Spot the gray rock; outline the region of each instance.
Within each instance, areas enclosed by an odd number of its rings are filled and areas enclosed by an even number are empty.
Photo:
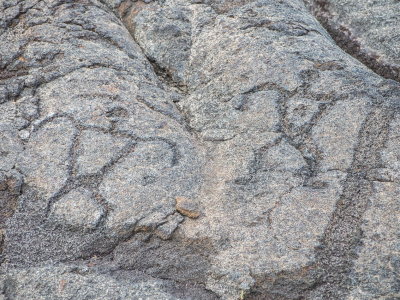
[[[199,166],[202,159],[193,145],[194,141],[182,123],[182,118],[172,101],[177,96],[166,90],[128,31],[109,9],[99,1],[75,4],[62,1],[32,1],[24,2],[6,1],[1,4],[3,23],[1,44],[3,65],[2,80],[2,118],[4,158],[0,164],[2,170],[9,172],[14,168],[22,173],[25,183],[23,193],[18,201],[20,207],[8,222],[3,255],[12,264],[30,265],[43,261],[72,260],[98,253],[108,253],[120,241],[140,229],[144,223],[154,233],[157,226],[171,224],[171,229],[164,228],[167,237],[171,235],[181,221],[169,218],[175,211],[173,204],[176,196],[192,196],[198,188],[200,180]],[[14,9],[26,16],[9,28],[7,24],[16,17]],[[111,176],[120,172],[121,184],[134,183],[128,190],[120,188],[119,181]],[[15,211],[17,200],[10,201],[7,193],[4,207],[8,214],[10,204]],[[143,222],[131,226],[131,219]],[[117,233],[117,226],[128,229]],[[17,41],[15,47],[9,48],[13,40]]]
[[[0,156],[0,252],[1,291],[5,299],[135,299],[139,297],[151,299],[360,299],[395,298],[399,296],[397,202],[399,174],[398,115],[399,83],[380,76],[340,48],[300,0],[284,1],[195,1],[177,0],[155,1],[99,1],[7,0],[0,3],[0,123],[2,142]],[[377,28],[385,23],[376,18]]]
[[[371,203],[363,216],[362,231],[364,233],[361,240],[363,245],[354,264],[354,267],[351,275],[354,281],[347,299],[365,299],[390,298],[395,299],[400,297],[399,282],[399,258],[396,253],[399,246],[398,236],[399,228],[398,218],[399,204],[397,199],[399,191],[399,186],[398,182],[379,182],[377,181],[373,183],[373,194],[370,199]]]
[[[49,299],[118,299],[161,299],[165,300],[180,299],[163,290],[163,282],[155,280],[132,282],[125,278],[122,280],[114,277],[108,274],[97,273],[89,267],[65,266],[51,267],[39,267],[24,269],[14,269],[8,270],[7,274],[0,277],[0,288],[2,283],[3,287],[0,291],[6,299],[12,298],[17,300],[34,299],[42,300]]]
[[[9,130],[5,129],[0,132],[1,145],[0,143],[0,158],[1,156],[0,165],[0,171],[4,171],[6,172],[11,170],[15,164],[18,158],[18,154],[23,151],[23,146],[21,142],[18,138],[16,130]]]
[[[159,225],[155,231],[156,235],[162,239],[166,240],[170,238],[174,232],[178,227],[180,223],[184,221],[184,217],[183,217],[179,214],[176,213],[168,217],[166,223]]]
[[[100,220],[102,213],[102,207],[93,199],[91,194],[89,191],[82,189],[77,189],[70,192],[62,197],[56,202],[52,206],[49,217],[50,218],[62,225],[70,226],[71,228],[80,229],[94,229]]]
[[[163,142],[144,142],[136,145],[134,151],[119,161],[109,173],[105,174],[104,178],[99,187],[99,191],[107,201],[111,209],[105,226],[118,235],[124,236],[133,231],[136,225],[142,226],[150,216],[151,222],[162,223],[166,217],[172,214],[175,210],[175,197],[186,193],[189,197],[193,191],[190,191],[194,184],[190,174],[180,162],[177,166],[176,149],[167,143]],[[158,220],[153,219],[156,214]]]
[[[66,118],[63,117],[59,118],[51,118],[42,122],[37,130],[32,135],[28,142],[24,151],[19,154],[20,156],[18,161],[15,165],[25,175],[26,183],[39,191],[44,197],[49,198],[58,192],[67,181],[71,164],[69,157],[76,133],[76,129],[72,121]]]
[[[398,195],[399,191],[398,164],[398,158],[400,147],[398,134],[400,118],[396,113],[396,116],[390,123],[388,135],[387,147],[380,150],[380,157],[382,160],[382,168],[372,174],[390,174],[390,176],[375,176],[371,178],[372,192],[369,199],[370,204],[363,215],[361,229],[363,233],[361,240],[363,247],[360,248],[358,256],[354,263],[354,267],[352,271],[353,285],[348,297],[350,299],[355,299],[359,298],[368,299],[375,299],[381,297],[396,299],[400,296],[399,281],[399,270],[398,266],[399,262],[399,257],[396,253],[399,246],[398,234],[399,230],[399,206]]]
[[[21,189],[23,184],[23,177],[17,172],[13,170],[9,172],[0,172],[0,214],[1,218],[0,223],[0,232],[3,229],[7,219],[13,215],[18,206],[18,198],[21,193]],[[1,237],[0,239],[2,242],[3,240]]]
[[[341,0],[337,1],[325,0],[321,1],[317,0],[306,0],[306,2],[316,16],[332,35],[339,46],[343,47],[347,52],[356,57],[383,77],[400,81],[400,38],[398,34],[400,29],[398,12],[400,9],[400,2],[393,0],[376,1],[372,0],[363,1],[351,0]]]
[[[126,146],[129,145],[129,138],[121,136],[114,136],[100,131],[92,130],[84,130],[79,137],[79,145],[77,149],[76,169],[78,175],[84,175],[95,174],[97,173],[108,164],[111,164],[112,160],[116,160]]]
[[[130,29],[133,34],[135,39],[142,49],[149,60],[157,62],[157,66],[162,70],[168,70],[167,72],[175,81],[182,81],[184,78],[191,47],[191,24],[189,20],[191,13],[188,1],[167,1],[161,5],[154,2],[151,3],[151,9],[141,9],[135,17]]]

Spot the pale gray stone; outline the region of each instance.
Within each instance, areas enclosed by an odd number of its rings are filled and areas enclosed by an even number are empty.
[[[335,169],[335,170],[346,171],[350,166],[352,162],[354,154],[353,150],[356,146],[357,141],[356,140],[362,125],[368,112],[368,108],[362,99],[351,99],[351,105],[344,102],[335,103],[332,109],[322,117],[319,123],[313,128],[312,137],[315,141],[317,147],[321,153],[321,169],[325,171]]]
[[[105,298],[208,299],[396,299],[399,293],[398,266],[397,186],[400,176],[398,133],[399,84],[356,55],[357,59],[342,49],[337,36],[329,37],[332,22],[320,24],[301,0],[214,0],[116,1],[6,0],[0,3],[0,135],[2,139],[0,158],[1,222],[0,271],[4,279],[0,289],[6,299],[100,299]],[[369,42],[378,51],[396,43],[395,31],[388,35],[387,24],[395,24],[394,4],[341,0],[335,4],[331,1],[314,1],[341,12],[331,20],[338,26],[343,18],[351,21],[348,28],[366,27],[358,40],[361,53]],[[370,8],[375,12],[351,16],[355,7]],[[382,53],[378,66],[386,66],[390,55]],[[151,283],[150,277],[167,284],[165,289]],[[187,199],[190,205],[178,206],[176,199]],[[384,8],[390,7],[388,21],[383,18]],[[60,280],[67,280],[62,285],[65,295],[59,293]]]
[[[373,182],[373,189],[374,192],[370,199],[371,203],[363,217],[362,232],[363,230],[362,245],[363,245],[355,262],[352,277],[354,281],[352,289],[347,299],[365,299],[390,298],[395,299],[400,296],[400,292],[398,279],[400,274],[399,267],[400,260],[398,254],[399,245],[398,234],[400,227],[399,223],[400,213],[400,205],[398,198],[400,187],[398,182]]]
[[[88,130],[84,130],[79,137],[79,145],[77,151],[78,158],[77,159],[76,166],[78,175],[91,174],[97,173],[104,167],[112,162],[112,159],[117,159],[119,154],[121,153],[123,149],[129,142],[129,138],[114,136],[100,131]]]
[[[1,156],[0,165],[0,171],[10,171],[15,165],[18,159],[18,154],[23,151],[23,146],[21,142],[18,138],[18,134],[16,130],[9,130],[5,129],[0,131],[0,141],[1,139],[0,148],[0,158]]]
[[[28,143],[24,152],[20,154],[19,159],[16,165],[26,177],[26,183],[37,189],[43,196],[48,198],[54,195],[66,182],[69,176],[70,160],[70,152],[73,145],[76,129],[72,122],[66,118],[56,118],[50,121],[46,121],[32,135]]]
[[[63,196],[56,202],[52,206],[50,214],[50,218],[62,225],[66,225],[74,229],[83,229],[87,230],[94,229],[100,220],[103,213],[102,207],[94,200],[91,192],[83,189],[76,189]]]
[[[191,46],[191,24],[189,20],[191,12],[187,1],[166,1],[162,7],[154,5],[154,9],[144,9],[137,14],[131,29],[137,42],[144,50],[144,52],[149,59],[161,62],[159,66],[164,69],[168,70],[174,79],[181,81],[184,77]],[[145,3],[150,3],[150,1],[145,1]]]
[[[165,223],[158,226],[155,232],[157,236],[159,236],[161,239],[166,240],[170,238],[174,232],[178,227],[180,223],[184,221],[184,217],[179,214],[175,213],[167,218]]]
[[[151,142],[147,143],[141,143],[136,146],[133,152],[121,160],[110,172],[106,174],[99,190],[103,197],[105,197],[110,206],[111,211],[107,221],[107,227],[118,235],[126,235],[134,229],[138,222],[147,216],[156,213],[159,222],[174,211],[175,201],[174,194],[180,192],[174,188],[179,178],[172,167],[174,163],[174,153],[165,142]]]
[[[334,37],[336,42],[348,52],[356,57],[375,71],[382,76],[396,80],[400,80],[400,38],[398,34],[400,29],[398,12],[400,9],[400,3],[395,0],[383,0],[379,1],[369,0],[364,1],[350,0],[306,0],[306,2],[316,16]]]
[[[23,269],[10,269],[6,275],[0,276],[0,281],[4,287],[0,290],[4,297],[12,297],[12,299],[20,300],[35,299],[39,300],[56,299],[92,299],[96,300],[105,299],[149,299],[178,300],[179,298],[172,295],[163,289],[163,282],[151,279],[134,282],[128,278],[119,279],[107,274],[96,273],[88,267],[72,266],[61,265],[57,267],[39,267]]]

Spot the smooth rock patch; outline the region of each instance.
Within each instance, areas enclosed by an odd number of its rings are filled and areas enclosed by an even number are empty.
[[[95,228],[99,221],[103,213],[102,207],[94,200],[91,192],[84,189],[76,189],[78,190],[73,190],[62,197],[55,203],[53,205],[50,214],[50,218],[53,219],[60,224],[68,226],[74,229],[81,229],[90,230]]]

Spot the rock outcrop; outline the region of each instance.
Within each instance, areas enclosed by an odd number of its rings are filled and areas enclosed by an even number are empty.
[[[398,70],[399,51],[388,51],[389,47],[400,48],[396,31],[385,27],[400,24],[395,2],[377,6],[376,1],[347,1],[193,0],[126,1],[114,0],[2,0],[0,8],[0,299],[365,299],[400,299],[399,275],[400,265],[399,246],[400,138],[400,88]],[[374,9],[382,14],[356,14],[360,7]],[[389,9],[392,19],[383,22],[383,6]],[[380,57],[371,64],[362,59],[376,54]]]
[[[318,19],[327,29],[334,39],[337,44],[369,67],[383,77],[400,81],[400,38],[399,34],[400,28],[399,16],[400,4],[399,0],[384,0],[380,1],[370,0],[363,1],[351,0],[304,0]]]

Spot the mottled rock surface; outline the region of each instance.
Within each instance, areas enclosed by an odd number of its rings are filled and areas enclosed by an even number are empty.
[[[354,15],[348,11],[358,9],[355,1],[340,1],[346,8],[323,1],[281,0],[161,0],[157,1],[105,0],[3,0],[0,7],[0,299],[364,299],[400,299],[399,217],[400,169],[400,84],[361,59],[328,33],[334,24],[348,23],[360,36],[359,50],[381,53],[380,65],[396,65],[399,55],[371,37],[383,38],[393,47],[399,47],[394,33],[384,26],[400,23],[398,14],[393,13],[389,23],[374,14]],[[320,7],[337,8],[334,18],[321,19]],[[378,6],[375,1],[367,1],[360,6],[395,10],[397,3]],[[356,31],[369,22],[376,24],[375,31]]]
[[[347,52],[354,56],[382,76],[400,81],[400,24],[399,20],[400,2],[397,0],[366,0],[362,1],[354,0],[304,0],[308,5],[316,16],[332,35],[339,46],[345,48]]]

